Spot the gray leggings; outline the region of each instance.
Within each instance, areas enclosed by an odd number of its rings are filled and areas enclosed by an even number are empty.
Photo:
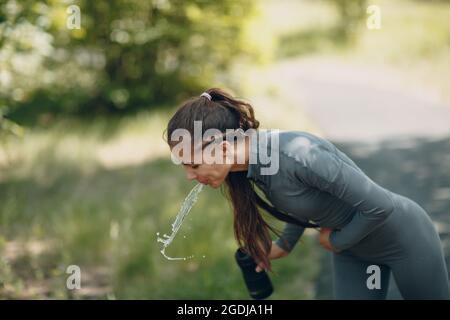
[[[431,220],[425,210],[415,202],[405,197],[399,195],[397,201],[400,205],[399,209],[392,213],[384,223],[355,246],[342,252],[333,254],[333,276],[335,299],[386,299],[391,271],[403,299],[450,299],[450,287],[446,265],[440,239]],[[379,274],[379,280],[375,279]]]

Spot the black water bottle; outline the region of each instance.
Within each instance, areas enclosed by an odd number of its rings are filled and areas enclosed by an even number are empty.
[[[254,299],[264,299],[270,296],[273,291],[273,287],[270,279],[265,271],[257,272],[255,270],[257,265],[253,258],[249,255],[244,252],[240,247],[235,254],[235,258],[243,274],[244,280],[250,295]]]

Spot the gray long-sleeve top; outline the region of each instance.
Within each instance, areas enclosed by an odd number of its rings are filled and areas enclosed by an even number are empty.
[[[351,247],[360,241],[384,221],[395,208],[394,196],[392,192],[380,186],[369,178],[352,160],[329,141],[304,131],[268,131],[258,130],[259,140],[267,139],[264,154],[270,154],[270,159],[278,155],[279,169],[275,174],[262,174],[261,168],[268,167],[259,161],[249,164],[247,177],[257,184],[274,207],[303,221],[311,221],[317,223],[320,227],[334,228],[330,236],[330,241],[333,247],[340,251]],[[291,251],[303,233],[305,228],[287,222],[280,237],[275,242],[286,251]],[[258,147],[250,149],[250,158],[260,156],[262,149]],[[272,148],[278,141],[278,147]],[[273,134],[277,134],[278,139],[274,138]],[[288,247],[282,240],[287,240]]]

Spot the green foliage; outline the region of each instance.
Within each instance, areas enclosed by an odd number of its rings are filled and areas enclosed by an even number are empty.
[[[358,26],[364,18],[366,14],[367,0],[332,0],[331,2],[336,6],[339,16],[339,21],[337,27],[338,32],[344,39],[351,40],[352,36],[356,34]]]
[[[86,113],[90,115],[96,112],[124,112],[159,104],[170,104],[213,84],[219,72],[227,69],[234,58],[247,51],[243,34],[244,27],[253,14],[254,0],[231,0],[217,1],[195,0],[155,0],[151,1],[129,0],[93,1],[83,0],[67,2],[61,1],[50,1],[8,0],[0,5],[0,83],[0,109],[7,109],[12,118],[27,118],[39,113]],[[73,11],[68,10],[69,4],[80,7],[81,29],[68,29],[67,22],[74,21]]]

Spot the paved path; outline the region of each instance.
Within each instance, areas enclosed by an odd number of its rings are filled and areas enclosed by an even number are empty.
[[[433,138],[450,136],[450,106],[438,101],[437,95],[429,88],[425,89],[411,83],[407,77],[388,69],[366,65],[353,64],[337,60],[327,60],[323,59],[306,59],[292,60],[278,65],[275,72],[285,91],[295,103],[301,104],[307,113],[320,127],[328,138],[338,141],[354,141],[375,142],[396,137],[426,137]]]

